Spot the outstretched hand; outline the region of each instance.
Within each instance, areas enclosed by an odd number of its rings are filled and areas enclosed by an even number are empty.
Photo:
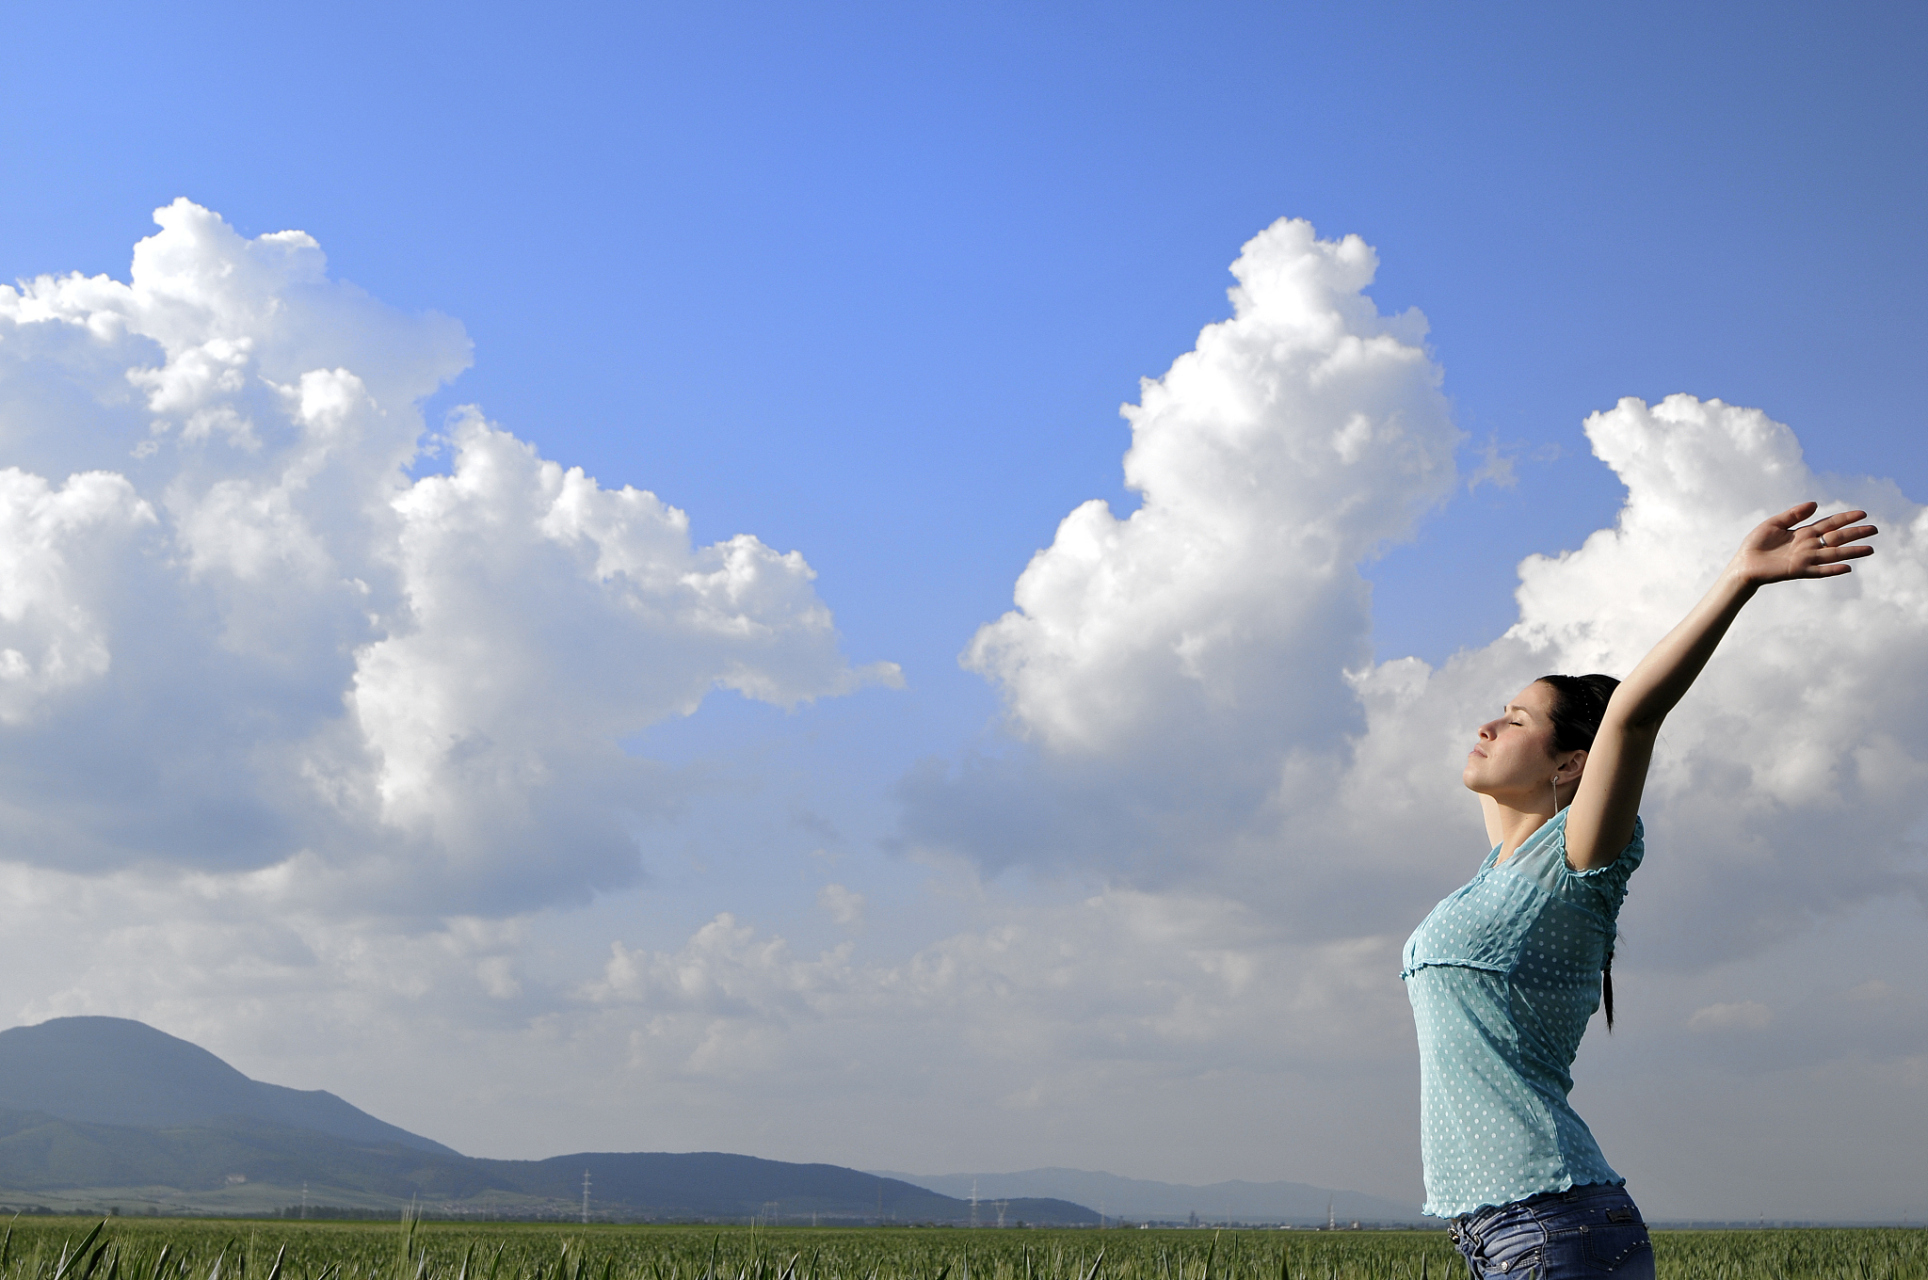
[[[1863,510],[1840,512],[1801,526],[1818,508],[1815,502],[1804,502],[1777,514],[1753,529],[1744,539],[1729,568],[1753,586],[1796,579],[1832,577],[1853,572],[1847,561],[1873,554],[1874,548],[1861,542],[1879,532],[1875,526],[1853,524],[1867,515]]]
[[[1767,519],[1746,535],[1729,566],[1694,609],[1650,651],[1614,691],[1587,757],[1566,824],[1568,862],[1581,871],[1612,862],[1631,839],[1653,749],[1663,720],[1696,679],[1730,625],[1757,587],[1774,582],[1839,576],[1852,572],[1849,562],[1874,553],[1864,540],[1878,533],[1874,525],[1856,525],[1867,513],[1852,510],[1814,519],[1817,503],[1804,502]]]

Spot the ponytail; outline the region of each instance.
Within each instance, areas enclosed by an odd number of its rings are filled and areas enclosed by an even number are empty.
[[[1602,998],[1608,1032],[1611,1033],[1614,1020],[1614,1000],[1611,974],[1612,952],[1610,947],[1604,958],[1602,976]]]

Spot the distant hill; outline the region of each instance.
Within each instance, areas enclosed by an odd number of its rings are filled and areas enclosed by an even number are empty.
[[[652,1216],[672,1218],[765,1216],[793,1222],[814,1214],[831,1220],[963,1223],[973,1220],[970,1203],[899,1180],[827,1164],[797,1164],[722,1153],[586,1153],[533,1162],[478,1161],[526,1194],[564,1200],[580,1194],[584,1170],[590,1173],[593,1193],[604,1202],[647,1208]],[[1099,1216],[1087,1207],[1046,1196],[1014,1199],[1004,1210],[1008,1221],[1063,1225],[1096,1225]]]
[[[1283,1181],[1262,1183],[1233,1181],[1197,1186],[1124,1178],[1109,1174],[1062,1168],[1043,1168],[1015,1173],[930,1175],[886,1174],[949,1196],[969,1196],[975,1187],[979,1200],[1025,1196],[1051,1196],[1101,1207],[1106,1216],[1131,1221],[1185,1222],[1195,1213],[1203,1222],[1323,1224],[1329,1211],[1339,1220],[1384,1223],[1421,1221],[1417,1206],[1357,1192]]]
[[[827,1164],[796,1164],[721,1153],[587,1153],[534,1161],[479,1160],[370,1116],[330,1093],[298,1091],[251,1080],[213,1054],[134,1020],[82,1016],[0,1032],[0,1206],[99,1207],[180,1212],[271,1212],[303,1203],[375,1210],[415,1203],[430,1211],[553,1217],[580,1212],[584,1171],[590,1174],[592,1212],[618,1219],[967,1222],[973,1217],[969,1202],[892,1178]],[[1096,1224],[1099,1215],[1080,1205],[1048,1197],[1020,1197],[1003,1206],[1007,1220],[1060,1225]]]
[[[188,1195],[240,1186],[273,1187],[273,1207],[298,1200],[303,1183],[336,1192],[333,1203],[368,1204],[405,1203],[409,1198],[454,1199],[513,1188],[466,1157],[390,1143],[365,1144],[241,1116],[221,1118],[202,1125],[157,1127],[88,1124],[39,1113],[0,1112],[0,1201],[20,1193],[83,1192],[95,1188],[153,1188],[158,1192],[168,1189]]]
[[[393,1209],[412,1202],[426,1209],[521,1216],[572,1216],[580,1210],[583,1172],[590,1173],[594,1213],[625,1220],[732,1220],[961,1223],[972,1220],[969,1203],[903,1182],[833,1165],[785,1163],[723,1153],[587,1153],[534,1161],[488,1160],[421,1150],[396,1143],[359,1143],[237,1116],[202,1125],[153,1128],[86,1124],[38,1113],[0,1112],[0,1205],[114,1206],[181,1212],[272,1212],[303,1202],[361,1209]],[[1096,1224],[1097,1214],[1077,1204],[1027,1197],[1004,1207],[1008,1220],[1061,1225]]]
[[[205,1049],[134,1020],[106,1017],[67,1017],[0,1032],[0,1110],[27,1112],[94,1124],[154,1127],[194,1125],[241,1116],[357,1142],[389,1143],[452,1156],[453,1149],[370,1116],[330,1092],[297,1090],[254,1081]]]

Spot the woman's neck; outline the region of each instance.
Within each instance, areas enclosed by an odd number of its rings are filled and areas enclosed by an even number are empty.
[[[1500,846],[1500,851],[1496,863],[1506,862],[1522,844],[1558,812],[1551,807],[1554,798],[1550,789],[1536,807],[1516,802],[1511,804],[1487,795],[1480,796],[1489,841]]]

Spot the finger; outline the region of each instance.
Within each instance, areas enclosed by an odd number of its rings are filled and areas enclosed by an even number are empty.
[[[1814,552],[1803,572],[1803,576],[1832,576],[1849,572],[1851,567],[1845,561],[1867,557],[1873,554],[1874,548],[1863,545],[1831,549]]]
[[[1828,533],[1866,517],[1866,511],[1855,510],[1841,512],[1816,520],[1811,527],[1819,531]]]
[[[1880,531],[1872,524],[1838,529],[1826,534],[1829,547],[1843,547],[1863,539],[1874,536]]]
[[[1796,505],[1768,519],[1765,523],[1787,530],[1806,519],[1818,509],[1818,502],[1808,501]]]

